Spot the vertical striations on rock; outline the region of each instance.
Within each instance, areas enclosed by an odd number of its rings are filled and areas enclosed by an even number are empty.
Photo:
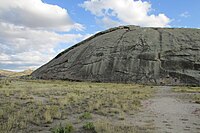
[[[135,26],[122,26],[113,28],[99,33],[79,43],[57,55],[53,60],[36,70],[32,75],[33,77],[43,79],[55,79],[83,81],[112,82],[124,82],[145,83],[160,85],[160,84],[167,85],[180,85],[185,84],[200,85],[200,30],[196,29],[186,29],[164,28],[146,28]]]

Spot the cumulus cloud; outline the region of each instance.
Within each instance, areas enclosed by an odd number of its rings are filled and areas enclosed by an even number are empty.
[[[24,26],[39,29],[51,29],[55,30],[68,31],[71,29],[75,29],[80,30],[84,28],[81,24],[75,23],[71,20],[66,9],[64,9],[56,5],[52,5],[44,3],[40,0],[6,0],[4,1],[0,1],[0,20],[6,23],[9,23],[21,26]]]
[[[67,48],[69,44],[75,43],[80,40],[86,37],[80,34],[70,34],[65,32],[73,29],[78,30],[83,30],[84,28],[81,24],[74,22],[71,19],[66,9],[64,9],[56,5],[52,5],[44,3],[40,0],[7,0],[3,1],[0,1],[0,69],[4,69],[21,70],[29,68],[35,68],[40,66],[47,62],[55,56],[59,50],[55,49],[61,44],[65,44]],[[64,34],[59,34],[58,31],[64,32]]]
[[[39,66],[53,58],[57,53],[54,49],[61,43],[65,43],[67,48],[67,44],[71,43],[75,43],[80,39],[86,37],[80,34],[58,34],[54,32],[42,30],[36,30],[26,27],[17,26],[12,24],[2,23],[0,23],[0,53],[0,65],[4,64],[17,65],[15,64],[21,65],[21,64],[29,66],[27,65],[29,64],[35,66]]]
[[[78,34],[58,34],[54,32],[42,30],[35,30],[30,28],[24,27],[16,26],[12,24],[2,23],[0,23],[0,32],[0,40],[1,40],[5,43],[0,46],[2,51],[2,49],[4,49],[8,52],[10,52],[8,48],[8,50],[6,50],[6,47],[11,47],[12,45],[13,52],[17,52],[30,51],[36,50],[40,52],[52,52],[55,45],[59,43],[60,42],[64,43],[75,42],[76,39],[82,37],[82,35]]]
[[[126,24],[130,24],[143,26],[162,27],[168,26],[170,22],[170,18],[169,18],[164,14],[161,13],[157,15],[151,14],[149,13],[152,9],[151,7],[151,3],[145,1],[137,0],[138,1],[132,0],[87,0],[83,4],[79,5],[85,9],[85,10],[89,11],[94,15],[100,19],[106,26],[113,25]]]

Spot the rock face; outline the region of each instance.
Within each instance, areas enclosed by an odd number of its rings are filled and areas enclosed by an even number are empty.
[[[57,79],[83,81],[112,82],[120,82],[147,83],[159,85],[161,84],[166,85],[174,85],[189,84],[200,85],[200,30],[196,29],[185,29],[163,28],[145,28],[134,26],[121,26],[119,27],[110,29],[99,33],[79,43],[57,55],[53,60],[33,72],[32,76],[36,78],[45,79]]]

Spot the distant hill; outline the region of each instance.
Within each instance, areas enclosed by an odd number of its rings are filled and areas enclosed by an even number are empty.
[[[18,77],[22,76],[29,75],[34,71],[31,69],[27,69],[29,70],[25,70],[21,72],[17,72],[5,70],[0,70],[0,77]]]

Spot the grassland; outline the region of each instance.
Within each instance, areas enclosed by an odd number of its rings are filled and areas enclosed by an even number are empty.
[[[21,72],[17,72],[5,70],[0,70],[0,76],[11,77],[17,77],[29,75],[34,71],[30,69],[26,69],[28,70],[25,70]]]
[[[138,128],[128,124],[126,120],[127,118],[131,117],[139,111],[141,107],[141,101],[149,98],[155,93],[155,88],[149,86],[129,84],[100,83],[75,82],[61,81],[26,80],[13,80],[5,79],[0,81],[0,132],[4,133],[25,132],[52,132],[56,133],[61,132],[81,132],[116,133],[128,133],[137,132]]]
[[[174,87],[173,90],[175,92],[185,94],[183,95],[184,97],[182,98],[192,100],[192,102],[199,103],[200,105],[200,87],[191,87],[187,86],[189,87]]]

